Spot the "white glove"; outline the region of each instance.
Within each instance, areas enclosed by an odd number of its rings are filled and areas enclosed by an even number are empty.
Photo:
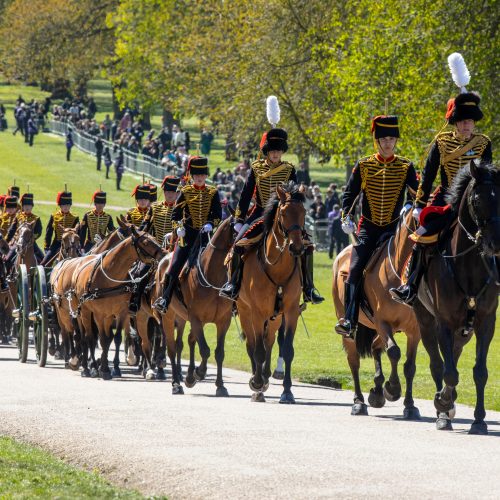
[[[234,231],[237,233],[239,233],[241,230],[243,226],[243,224],[239,222],[234,225]]]
[[[403,207],[400,212],[400,216],[405,216],[410,209],[411,209],[413,205],[410,203],[406,203]]]
[[[184,227],[181,226],[176,229],[177,236],[181,238],[185,236],[186,232]]]
[[[422,210],[422,208],[417,207],[416,209],[415,207],[412,214],[414,219],[418,222],[419,222],[420,214]]]
[[[201,233],[207,233],[211,232],[213,228],[212,224],[208,223],[202,227]]]
[[[342,220],[342,225],[341,225],[343,232],[347,234],[351,234],[355,232],[355,225],[349,215]]]

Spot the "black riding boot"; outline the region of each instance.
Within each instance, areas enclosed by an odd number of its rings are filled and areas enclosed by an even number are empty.
[[[313,304],[318,304],[324,301],[324,299],[315,288],[313,280],[313,251],[311,247],[305,251],[301,258],[302,275],[303,283],[303,293],[305,302],[310,302]]]
[[[0,262],[0,291],[6,291],[9,289],[9,285],[7,279],[7,274],[5,264],[4,262]]]
[[[236,251],[233,251],[233,254],[231,262],[231,277],[229,281],[223,286],[219,293],[220,296],[227,298],[231,300],[237,300],[240,289],[241,284],[241,280],[243,273],[243,261],[240,254]]]
[[[339,320],[335,327],[336,333],[349,338],[354,338],[355,331],[357,326],[359,312],[359,308],[358,285],[347,283],[344,284],[345,288],[344,299],[345,313],[344,317]]]
[[[177,280],[172,276],[167,274],[165,278],[162,297],[158,298],[152,306],[161,313],[164,314],[167,312],[172,296],[175,284]]]
[[[422,245],[416,244],[413,249],[409,266],[408,275],[408,279],[406,283],[396,288],[391,288],[390,293],[392,297],[396,302],[408,305],[412,305],[416,298],[422,274],[422,264],[423,250]]]
[[[137,284],[135,291],[132,293],[129,305],[129,314],[134,317],[139,310],[141,303],[141,298],[143,294],[148,283],[148,280],[144,277],[148,273],[150,269],[150,265],[144,265],[137,270],[135,278],[143,277]]]

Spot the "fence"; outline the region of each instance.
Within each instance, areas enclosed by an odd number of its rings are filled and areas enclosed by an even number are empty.
[[[172,171],[161,165],[159,161],[155,159],[128,151],[123,148],[124,158],[124,169],[139,175],[143,175],[147,178],[160,182],[168,174]],[[96,136],[90,134],[85,131],[79,130],[67,122],[51,120],[48,123],[48,128],[50,132],[58,135],[65,136],[71,126],[74,145],[83,152],[96,156],[95,140]],[[115,145],[111,142],[103,139],[104,146],[108,146],[112,155]]]

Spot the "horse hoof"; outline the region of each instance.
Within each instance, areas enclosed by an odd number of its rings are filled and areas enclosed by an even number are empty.
[[[158,368],[157,374],[156,377],[157,380],[166,380],[167,378],[167,376],[163,368]]]
[[[145,376],[146,380],[155,380],[156,378],[154,371],[152,369],[148,369]]]
[[[55,355],[56,351],[55,347],[49,347],[48,350],[49,355],[53,356]]]
[[[178,377],[180,381],[184,381],[184,377],[182,372],[183,371],[179,372]]]
[[[54,359],[58,360],[62,360],[63,358],[63,357],[62,353],[58,350],[56,350],[54,355]]]
[[[194,376],[197,381],[202,381],[205,379],[206,373],[205,371],[205,373],[199,370],[199,368],[196,368],[194,372]]]
[[[90,373],[91,378],[97,378],[99,375],[99,373],[97,369],[96,368],[92,368],[90,372]]]
[[[475,435],[488,435],[488,433],[487,424],[483,421],[474,421],[468,433],[468,434]]]
[[[251,377],[249,381],[249,386],[252,391],[256,393],[264,392],[263,391],[264,384],[256,384],[254,378],[255,377]]]
[[[69,362],[65,362],[64,365],[64,369],[70,369],[70,367]]]
[[[295,404],[295,399],[291,391],[287,392],[283,392],[280,398],[279,404]]]
[[[418,408],[413,406],[413,407],[404,408],[403,417],[406,420],[420,420],[421,418]]]
[[[394,385],[394,386],[388,382],[385,382],[383,390],[383,394],[387,401],[394,402],[400,399],[401,395],[401,385]]]
[[[120,378],[122,375],[121,371],[119,367],[114,367],[111,372],[112,377],[115,378]]]
[[[165,358],[160,358],[157,363],[157,367],[162,369],[166,368],[167,363]]]
[[[80,367],[80,361],[78,358],[72,358],[69,362],[68,364],[70,369],[74,371],[77,371]],[[76,359],[76,363],[74,360]]]
[[[284,372],[282,371],[274,370],[272,377],[277,380],[283,380],[284,378]]]
[[[222,387],[217,387],[216,392],[216,397],[229,397],[229,394],[227,390],[224,386],[220,386]]]
[[[366,416],[368,415],[368,411],[367,406],[365,403],[355,403],[352,407],[351,411],[351,415],[356,416]]]
[[[438,392],[435,396],[434,401],[434,405],[436,410],[440,413],[444,413],[448,412],[452,410],[454,406],[454,404],[452,400],[446,400],[442,399],[442,395]]]
[[[456,406],[454,403],[452,409],[447,412],[448,415],[450,419],[454,419],[456,414]]]
[[[370,391],[368,398],[368,401],[371,407],[376,408],[382,408],[385,404],[386,401],[383,393],[379,392],[378,392],[372,388]]]
[[[81,377],[86,378],[87,378],[91,377],[91,373],[89,369],[87,368],[85,369],[83,369],[81,373]]]
[[[436,421],[436,430],[452,431],[453,429],[451,421],[445,413],[440,413]]]
[[[262,392],[254,392],[256,393],[252,394],[251,399],[252,402],[258,402],[262,403],[266,402],[264,395]]]
[[[184,383],[187,388],[191,388],[195,386],[197,382],[196,378],[192,375],[188,374],[185,379]]]
[[[269,386],[269,380],[265,380],[264,384],[261,390],[263,391],[261,392],[266,392],[268,390]]]
[[[183,395],[184,393],[184,391],[181,385],[176,384],[172,386],[172,394],[175,395]]]
[[[109,371],[100,371],[99,373],[102,379],[105,380],[111,380],[112,378],[111,372]]]

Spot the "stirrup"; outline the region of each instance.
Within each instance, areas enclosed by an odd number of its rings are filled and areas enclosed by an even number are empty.
[[[318,304],[322,303],[325,299],[319,293],[316,288],[313,287],[306,292],[305,290],[303,294],[304,296],[304,302],[309,302],[313,304]]]
[[[397,288],[391,288],[389,291],[391,296],[393,300],[401,304],[411,306],[414,302],[417,296],[417,292],[413,290],[411,286],[405,285]]]
[[[159,297],[152,305],[152,308],[157,310],[159,313],[164,314],[167,312],[168,308],[167,302],[163,297]]]
[[[225,298],[229,300],[236,301],[238,297],[239,293],[235,291],[235,287],[233,286],[229,286],[231,287],[223,287],[219,292],[219,296]]]
[[[347,338],[354,339],[354,335],[356,328],[355,326],[353,329],[351,322],[345,318],[341,318],[335,326],[335,330],[337,334],[341,335],[345,338]]]

